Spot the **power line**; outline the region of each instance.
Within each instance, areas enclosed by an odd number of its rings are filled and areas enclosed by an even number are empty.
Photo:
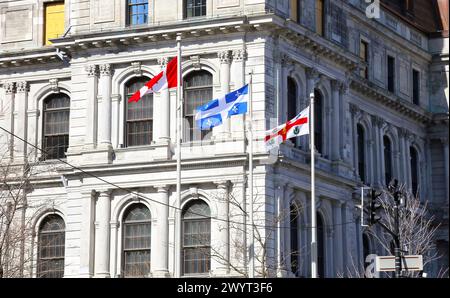
[[[148,200],[177,210],[182,212],[182,209],[172,205],[157,201],[157,200],[149,198],[130,189],[122,187],[114,183],[108,181],[91,173],[87,172],[80,168],[66,161],[59,158],[54,158],[57,160],[83,173],[101,181],[118,189],[125,191],[130,194],[133,194],[137,196]],[[228,223],[232,223],[240,225],[274,229],[280,228],[283,229],[291,229],[291,227],[282,226],[278,227],[274,225],[275,226],[262,225],[254,224],[252,225],[247,223],[239,222],[234,221],[226,219],[221,219],[216,217],[206,216],[205,215],[189,211],[194,215],[205,218],[224,222]],[[18,136],[12,132],[0,126],[0,129],[4,131],[14,137],[31,146],[46,155],[46,151],[32,144]],[[357,221],[351,221],[338,224],[324,225],[324,227],[330,227],[341,226],[349,224],[355,224]],[[306,225],[302,228],[313,228],[310,226]]]

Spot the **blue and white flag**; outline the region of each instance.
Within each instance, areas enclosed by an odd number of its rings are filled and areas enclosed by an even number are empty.
[[[214,127],[222,124],[224,119],[235,115],[244,114],[248,112],[249,89],[248,84],[237,90],[227,94],[221,98],[215,99],[202,106],[197,108],[197,112],[195,116],[198,126],[202,130],[208,130]]]

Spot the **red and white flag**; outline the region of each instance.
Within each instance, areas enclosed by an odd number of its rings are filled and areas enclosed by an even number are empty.
[[[159,92],[164,89],[168,89],[172,88],[177,87],[177,56],[168,63],[165,70],[161,72],[150,80],[139,90],[135,93],[129,98],[128,102],[136,102],[140,100],[143,96],[149,93],[155,92]]]
[[[300,136],[309,134],[309,105],[308,107],[301,112],[301,113],[291,120],[271,130],[266,131],[265,142],[267,151],[277,147],[287,139]]]

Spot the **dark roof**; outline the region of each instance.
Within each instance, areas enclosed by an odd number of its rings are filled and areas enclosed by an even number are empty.
[[[448,37],[448,18],[449,0],[381,0],[381,3],[384,8],[399,18],[413,26],[417,29],[431,36],[444,36]]]

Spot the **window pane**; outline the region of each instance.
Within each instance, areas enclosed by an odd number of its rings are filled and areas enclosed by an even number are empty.
[[[210,231],[211,227],[209,206],[202,200],[195,200],[185,207],[182,214],[183,242],[183,249],[182,253],[183,263],[183,270],[184,274],[201,273],[207,273],[210,269],[210,244],[211,240]]]
[[[48,153],[43,157],[46,159],[64,158],[68,147],[69,133],[70,105],[70,100],[68,96],[64,94],[57,94],[47,98],[44,102],[44,115],[43,132],[44,136],[43,145],[43,149]]]
[[[212,130],[201,130],[197,127],[197,123],[193,119],[197,108],[205,104],[213,99],[212,88],[212,75],[206,71],[196,71],[187,76],[184,81],[184,93],[185,101],[184,112],[185,118],[189,124],[189,127],[185,127],[184,142],[192,141],[205,140],[210,140]]]
[[[46,278],[59,278],[64,276],[64,263],[65,241],[65,230],[64,232],[65,224],[61,217],[54,215],[49,215],[44,220],[39,229],[38,244],[38,258],[37,263],[38,271],[36,276]]]
[[[142,277],[147,276],[150,271],[151,232],[151,216],[150,211],[144,204],[134,204],[124,213],[123,226],[123,254],[124,258],[123,265],[123,273],[124,277]]]
[[[146,94],[140,101],[126,104],[126,142],[127,146],[134,146],[149,145],[153,139],[152,131],[153,132],[153,94]],[[126,94],[127,98],[131,97],[138,90],[148,81],[148,78],[141,77],[130,81],[126,86]]]

